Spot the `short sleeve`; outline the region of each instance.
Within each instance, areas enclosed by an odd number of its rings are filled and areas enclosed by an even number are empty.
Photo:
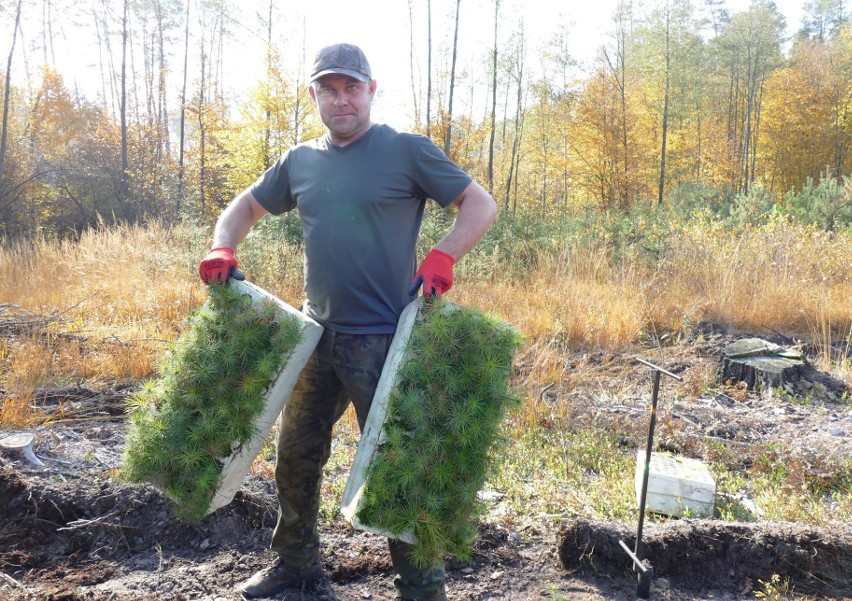
[[[422,191],[424,196],[435,200],[441,207],[446,207],[470,185],[472,178],[448,158],[436,144],[427,138],[418,135],[419,143],[414,162],[414,179],[416,184]]]
[[[279,215],[294,208],[295,202],[291,193],[289,170],[289,152],[286,153],[260,176],[252,185],[250,191],[261,206],[273,215]]]

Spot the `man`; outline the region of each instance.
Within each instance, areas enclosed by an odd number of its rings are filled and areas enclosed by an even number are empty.
[[[454,263],[479,242],[497,215],[493,198],[423,136],[402,133],[371,121],[370,110],[377,86],[364,53],[352,44],[336,44],[319,50],[312,69],[309,92],[328,131],[321,137],[295,146],[225,208],[214,229],[213,249],[199,266],[204,282],[226,281],[238,267],[233,251],[262,216],[297,209],[303,223],[305,246],[305,300],[303,311],[324,326],[324,333],[285,406],[280,419],[276,471],[279,513],[270,548],[279,554],[279,562],[257,573],[240,587],[244,598],[267,597],[321,578],[317,521],[322,470],[329,457],[333,426],[352,401],[360,427],[363,428],[401,310],[416,296],[420,283],[426,296],[440,296],[452,287]],[[446,599],[443,565],[420,570],[410,562],[411,545],[389,539],[391,558],[398,573],[394,581],[399,599]],[[427,255],[416,272],[416,243],[427,197],[444,207],[453,204],[459,208],[451,230]]]

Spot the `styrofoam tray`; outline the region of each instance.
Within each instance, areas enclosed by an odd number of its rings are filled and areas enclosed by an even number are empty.
[[[714,501],[716,485],[707,465],[696,459],[652,452],[651,457],[646,495],[646,510],[666,515],[681,517],[688,514],[694,517],[712,517],[714,510]],[[640,499],[645,466],[646,450],[638,450],[634,482],[638,507]]]
[[[367,469],[371,464],[379,446],[383,441],[383,431],[388,412],[390,396],[398,380],[398,373],[406,354],[406,349],[412,332],[419,307],[419,299],[408,304],[401,314],[372,403],[356,452],[344,492],[341,499],[341,513],[350,524],[357,529],[398,539],[412,544],[416,542],[413,533],[394,534],[388,531],[363,524],[357,516],[363,504],[363,495],[366,482]]]
[[[313,352],[323,332],[323,327],[315,321],[276,297],[250,282],[231,279],[229,285],[251,296],[254,302],[272,301],[278,308],[280,316],[295,315],[303,323],[302,340],[295,348],[275,380],[270,386],[265,396],[264,409],[253,421],[256,431],[255,436],[235,450],[229,457],[225,459],[218,486],[208,507],[208,514],[230,503],[241,485],[252,463],[282,410],[292,390],[301,371]]]

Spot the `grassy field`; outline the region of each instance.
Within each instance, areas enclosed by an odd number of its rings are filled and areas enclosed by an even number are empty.
[[[625,447],[617,430],[578,421],[569,399],[573,389],[598,382],[602,363],[608,369],[607,388],[588,398],[634,394],[638,384],[620,376],[638,350],[664,366],[682,351],[678,343],[697,323],[712,322],[733,330],[781,334],[803,343],[819,368],[852,387],[852,238],[848,232],[829,232],[780,220],[734,228],[709,219],[696,218],[676,227],[632,222],[627,228],[602,222],[547,224],[530,219],[498,223],[478,249],[458,263],[451,301],[501,316],[527,337],[516,357],[515,384],[525,402],[505,425],[509,441],[489,486],[504,496],[500,518],[520,524],[580,515],[594,519],[632,520],[635,512],[632,484],[635,447]],[[198,279],[197,264],[209,246],[209,230],[198,226],[119,226],[86,231],[76,241],[34,240],[0,245],[0,354],[2,399],[0,429],[34,426],[42,417],[31,408],[36,391],[84,383],[89,388],[146,379],[169,342],[181,332],[187,316],[206,299],[206,288]],[[775,448],[764,446],[750,450],[755,459],[745,467],[729,449],[709,449],[720,490],[732,496],[746,487],[762,503],[764,518],[817,523],[852,519],[852,466],[848,460],[821,466],[819,475],[805,469],[793,479]],[[287,220],[264,220],[237,252],[247,278],[296,307],[302,302],[302,260],[300,243]],[[357,439],[355,422],[351,415],[341,422],[329,473],[345,474]],[[692,399],[718,386],[710,370],[692,370],[674,390],[680,399]],[[424,252],[448,227],[439,215],[430,215],[421,236]],[[325,515],[334,514],[343,479],[331,477],[327,483]],[[558,385],[558,402],[543,402],[545,388]],[[724,519],[745,519],[723,503],[718,512]],[[258,472],[268,470],[269,462],[258,462]]]

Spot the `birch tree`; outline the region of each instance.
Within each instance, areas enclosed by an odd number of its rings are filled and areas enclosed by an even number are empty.
[[[449,86],[449,91],[447,113],[447,120],[444,145],[444,153],[447,157],[451,156],[452,121],[453,117],[453,104],[455,87],[456,71],[456,65],[458,49],[458,37],[461,0],[456,0],[455,16],[454,21],[455,22],[452,50],[452,57]]]
[[[498,55],[498,32],[499,18],[500,0],[494,0],[494,32],[491,67],[492,71],[491,90],[490,133],[488,157],[488,191],[493,197],[494,191],[494,156],[495,148],[497,97]]]
[[[0,193],[2,193],[4,182],[4,168],[8,135],[9,120],[8,120],[11,95],[11,83],[12,63],[17,37],[18,29],[20,25],[21,9],[22,1],[18,0],[15,11],[14,27],[10,50],[8,56],[6,66],[6,74],[4,88],[4,95],[2,125],[2,131],[0,131]]]
[[[764,83],[771,72],[782,64],[781,43],[785,24],[784,19],[773,3],[762,0],[757,0],[748,11],[734,16],[716,41],[720,65],[726,65],[729,72],[727,108],[728,131],[732,184],[737,191],[747,194],[755,180],[761,111],[764,94]]]

